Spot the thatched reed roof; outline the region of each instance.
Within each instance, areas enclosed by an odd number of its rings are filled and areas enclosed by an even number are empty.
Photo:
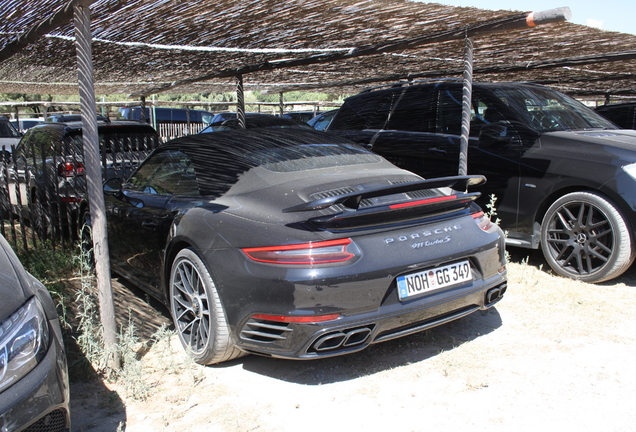
[[[192,80],[166,91],[174,93],[195,93],[234,90],[235,81],[231,73],[253,69],[253,65],[273,65],[282,60],[351,52],[356,49],[415,38],[518,14],[510,11],[490,11],[400,0],[248,0],[241,2],[225,0],[97,0],[92,6],[92,26],[95,85],[97,94],[141,94],[166,88],[171,82]],[[636,36],[601,30],[565,22],[474,37],[475,81],[525,81],[542,82],[566,92],[602,95],[606,92],[636,94]],[[423,45],[362,57],[345,58],[336,61],[249,73],[243,76],[246,90],[266,90],[272,92],[306,87],[337,93],[353,93],[363,88],[410,77],[461,77],[463,40]],[[0,93],[77,94],[77,74],[72,22],[50,32],[0,64]],[[0,16],[0,55],[3,47],[66,4],[65,0],[4,0]]]

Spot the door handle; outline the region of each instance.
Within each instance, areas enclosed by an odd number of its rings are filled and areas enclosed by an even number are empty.
[[[155,222],[150,220],[146,220],[141,223],[141,224],[143,228],[150,231],[154,231],[157,229],[158,225],[159,224]]]

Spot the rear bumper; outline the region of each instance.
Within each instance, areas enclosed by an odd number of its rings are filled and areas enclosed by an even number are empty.
[[[330,357],[360,351],[371,344],[385,341],[422,331],[468,315],[476,311],[490,308],[500,300],[507,287],[506,272],[485,280],[476,280],[471,283],[438,293],[432,293],[408,302],[390,301],[376,311],[346,316],[328,322],[304,324],[275,322],[251,318],[242,327],[236,343],[237,347],[249,353],[289,359],[312,359]]]

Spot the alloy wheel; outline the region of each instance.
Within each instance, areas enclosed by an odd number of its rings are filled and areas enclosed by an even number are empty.
[[[177,264],[173,274],[171,290],[172,298],[172,310],[175,323],[184,343],[196,355],[200,354],[206,349],[208,342],[213,335],[210,334],[210,311],[208,295],[205,285],[199,272],[195,265],[189,259],[182,259]]]

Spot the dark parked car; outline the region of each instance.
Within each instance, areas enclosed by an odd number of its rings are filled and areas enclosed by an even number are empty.
[[[0,116],[0,151],[3,147],[7,154],[11,152],[11,148],[19,143],[21,135],[15,127],[10,123],[9,119],[3,116]]]
[[[305,122],[305,123],[311,119],[316,115],[313,111],[291,111],[293,112],[288,112],[284,113],[282,117],[285,118],[296,120],[301,122]]]
[[[105,183],[109,244],[112,268],[169,305],[178,335],[198,363],[209,364],[228,360],[249,352],[282,358],[311,359],[356,352],[372,344],[420,331],[495,305],[507,287],[503,235],[473,201],[479,194],[462,192],[468,184],[482,182],[482,177],[454,177],[428,181],[392,165],[379,156],[344,139],[308,129],[257,129],[192,135],[170,141],[154,151],[124,185],[117,179]]]
[[[145,112],[146,122],[150,123],[153,114],[157,123],[185,123],[189,121],[195,123],[200,123],[207,124],[211,122],[215,115],[208,111],[191,109],[187,110],[183,108],[155,107],[146,107]],[[120,116],[125,119],[141,121],[141,107],[121,107],[119,111]]]
[[[79,205],[86,193],[86,179],[84,175],[84,165],[82,131],[82,122],[63,123],[53,122],[32,127],[25,134],[15,151],[18,184],[20,185],[19,196],[13,181],[14,175],[9,175],[9,191],[11,203],[15,213],[22,211],[24,216],[31,220],[40,232],[61,225],[69,225],[74,230],[79,217],[83,214],[85,209]],[[99,121],[98,128],[104,181],[114,177],[128,177],[146,156],[159,145],[160,140],[155,130],[146,123],[131,121],[103,122]]]
[[[52,123],[50,122],[57,123],[64,123],[77,122],[81,122],[82,118],[81,119],[81,114],[53,114],[45,118],[45,122]],[[98,121],[109,121],[108,117],[101,115],[97,114],[96,117]]]
[[[221,112],[216,114],[215,114],[213,118],[211,119],[210,124],[218,123],[227,120],[237,119],[237,113],[235,112]],[[270,115],[265,113],[245,112],[246,116],[249,115]]]
[[[70,430],[68,374],[61,329],[53,300],[45,287],[25,271],[4,237],[0,236],[0,320],[0,431],[32,431],[61,432]]]
[[[626,102],[622,103],[609,104],[596,107],[595,111],[604,117],[608,119],[618,126],[623,129],[636,129],[636,102]]]
[[[28,129],[36,125],[40,124],[44,122],[44,118],[24,118],[20,117],[18,120],[14,119],[10,121],[11,123],[19,132],[24,133]]]
[[[288,118],[282,118],[267,114],[249,113],[251,114],[246,114],[245,121],[246,129],[265,128],[297,128],[312,129],[306,123]],[[238,119],[234,118],[223,120],[223,121],[212,123],[200,131],[199,133],[219,132],[220,131],[235,130],[239,129],[239,124]]]
[[[613,278],[624,272],[634,260],[636,214],[636,131],[619,130],[607,120],[574,99],[543,86],[518,83],[474,83],[468,156],[468,173],[484,175],[488,183],[473,190],[482,191],[481,204],[485,205],[495,194],[497,211],[509,245],[541,249],[550,266],[561,275],[590,282],[597,282]],[[365,91],[346,100],[328,129],[366,146],[395,164],[427,178],[452,175],[458,172],[461,126],[462,84],[457,82],[444,81],[414,85],[407,83]]]
[[[331,122],[333,118],[339,109],[335,109],[318,114],[306,123],[317,130],[322,131],[326,130]]]

